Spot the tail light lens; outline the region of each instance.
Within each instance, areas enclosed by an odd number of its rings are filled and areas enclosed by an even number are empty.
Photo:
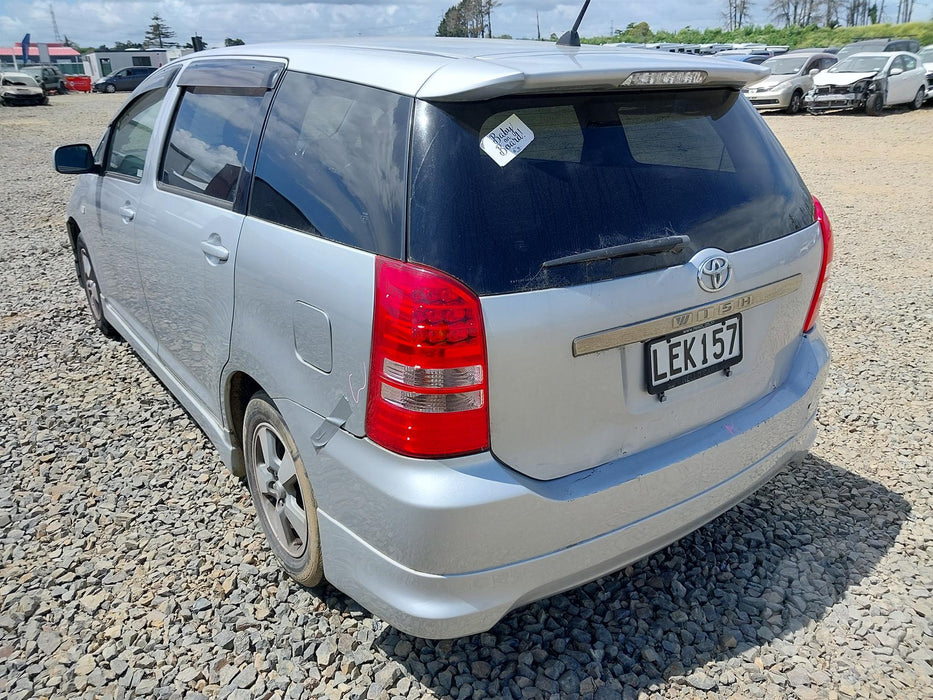
[[[825,283],[829,276],[831,262],[833,255],[833,236],[830,221],[824,209],[818,199],[814,197],[814,211],[816,219],[820,226],[823,248],[822,262],[813,297],[803,328],[804,333],[811,331],[815,325],[818,317],[819,310],[825,290]]]
[[[376,257],[374,322],[366,422],[367,435],[374,442],[394,452],[417,457],[447,457],[488,450],[488,393],[485,339],[479,299],[464,285],[437,270],[385,258]]]

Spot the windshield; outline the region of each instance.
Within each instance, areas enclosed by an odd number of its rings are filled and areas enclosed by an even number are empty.
[[[925,63],[933,62],[933,47],[927,47],[919,52],[919,56],[921,57],[921,61]]]
[[[883,51],[888,42],[884,40],[879,41],[867,41],[845,46],[837,52],[837,56],[840,60],[851,55],[862,52]]]
[[[841,61],[829,68],[829,72],[838,73],[866,73],[877,72],[883,69],[889,59],[888,57],[872,56],[862,56],[856,55]]]
[[[497,294],[580,284],[682,264],[702,248],[713,247],[730,252],[769,241],[812,224],[812,199],[776,139],[736,90],[708,89],[542,97],[505,97],[478,103],[415,103],[409,226],[409,258],[455,275],[479,294]],[[689,236],[687,245],[650,253],[553,267],[543,263],[576,254],[675,236]]]
[[[808,57],[788,57],[772,58],[763,62],[762,66],[770,68],[772,75],[793,75],[799,72],[806,62]]]

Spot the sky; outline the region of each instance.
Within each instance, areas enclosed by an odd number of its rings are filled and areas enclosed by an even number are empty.
[[[79,0],[0,0],[0,45],[10,46],[29,32],[33,42],[55,41],[49,5],[53,5],[60,33],[80,46],[91,47],[123,41],[142,41],[152,15],[158,12],[183,45],[193,34],[200,34],[210,47],[222,46],[226,37],[241,38],[248,43],[289,39],[384,35],[433,36],[444,13],[456,0],[415,0],[411,2],[303,2],[299,0]],[[633,0],[623,3],[613,0],[593,0],[579,31],[584,36],[609,35],[613,28],[623,28],[630,22],[646,21],[652,29],[675,30],[688,25],[697,28],[721,26],[726,0]],[[535,18],[537,10],[542,36],[559,35],[571,27],[583,1],[565,4],[540,0],[501,0],[501,5],[492,12],[493,34],[508,34],[516,38],[534,38],[537,33]],[[927,20],[933,13],[933,0],[915,0],[914,20]],[[761,24],[768,22],[767,0],[753,0],[752,21]],[[896,0],[890,0],[887,4],[896,9]]]

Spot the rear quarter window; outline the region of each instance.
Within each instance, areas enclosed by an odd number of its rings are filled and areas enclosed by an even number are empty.
[[[397,258],[402,256],[404,248],[406,184],[412,98],[369,87],[297,72],[287,72],[276,95],[260,147],[251,194],[249,214],[258,218],[367,251]]]

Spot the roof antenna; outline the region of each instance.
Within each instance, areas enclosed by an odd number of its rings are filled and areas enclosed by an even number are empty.
[[[585,0],[582,8],[571,30],[563,34],[557,41],[557,45],[565,46],[580,47],[580,38],[577,31],[591,0]]]

